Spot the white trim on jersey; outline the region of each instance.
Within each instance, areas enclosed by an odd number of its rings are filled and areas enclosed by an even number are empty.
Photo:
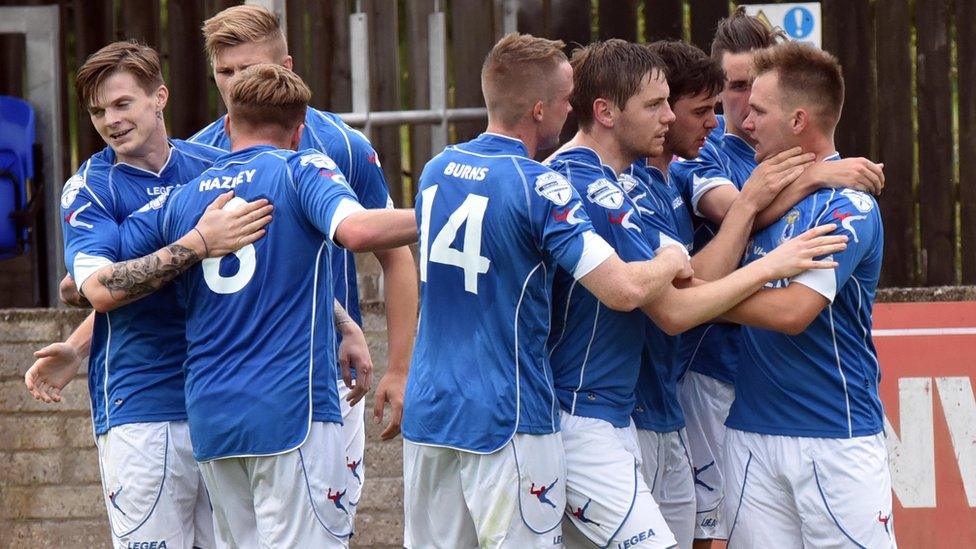
[[[158,172],[154,172],[151,170],[146,169],[124,162],[118,162],[113,165],[113,169],[119,166],[125,166],[144,173],[151,175],[156,178],[160,178],[163,172],[168,166],[173,156],[173,151],[176,147],[169,143],[168,155],[166,160]]]
[[[730,185],[737,190],[739,190],[730,179],[723,177],[700,178],[696,174],[692,174],[693,179],[692,184],[692,195],[691,200],[694,214],[702,218],[707,217],[699,211],[698,205],[701,199],[710,191],[717,188]]]
[[[848,437],[853,439],[852,419],[850,401],[847,385],[846,375],[844,374],[837,343],[836,330],[833,317],[832,305],[827,306],[834,351],[837,366],[841,379],[844,391],[848,429]]]
[[[592,230],[583,233],[583,250],[577,264],[574,268],[572,273],[573,277],[577,280],[581,279],[613,255],[615,254],[614,249],[601,237]]]
[[[825,297],[832,304],[836,296],[837,289],[836,282],[836,269],[809,269],[796,276],[791,279],[790,283],[799,283],[807,287]],[[832,260],[832,256],[828,256],[824,260]]]
[[[353,175],[351,171],[354,165],[351,147],[351,143],[346,129],[339,125],[332,119],[326,116],[321,112],[308,106],[307,114],[310,113],[319,117],[338,129],[342,135],[346,144],[347,154],[349,160],[350,174],[345,174],[349,180],[353,180]],[[306,127],[306,130],[317,145],[318,150],[325,153],[326,149],[324,145],[317,135]]]
[[[114,264],[108,259],[103,257],[90,255],[83,252],[79,252],[74,256],[73,263],[73,269],[76,279],[76,285],[79,291],[83,296],[82,288],[85,282],[89,278],[96,272],[103,267]]]
[[[678,246],[690,260],[691,257],[685,245],[677,241],[662,231],[659,231],[659,240],[660,244],[656,250],[654,250],[655,256],[659,253],[667,246]]]
[[[578,395],[583,385],[586,367],[587,365],[590,352],[596,334],[599,318],[599,313],[602,306],[601,302],[597,302],[593,319],[593,323],[591,332],[591,336],[588,342],[581,366],[579,377],[579,382],[573,393],[572,405],[569,413],[575,416]]]
[[[105,313],[108,330],[105,347],[104,371],[103,388],[104,409],[105,419],[105,425],[106,429],[110,429],[110,409],[111,403],[108,398],[109,372],[109,358],[111,354],[111,347],[112,329],[110,312]]]
[[[328,235],[329,239],[335,242],[334,235],[340,223],[352,215],[366,210],[360,204],[352,199],[346,198],[342,198],[336,208],[332,217]]]

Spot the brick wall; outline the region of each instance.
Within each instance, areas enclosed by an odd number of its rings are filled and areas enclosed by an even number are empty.
[[[85,312],[41,309],[0,310],[0,547],[110,547],[110,539],[101,491],[96,451],[93,445],[85,368],[63,393],[63,403],[48,405],[35,401],[25,389],[23,375],[33,361],[31,352],[51,342],[64,339],[85,316]],[[371,394],[367,403],[366,485],[360,504],[353,547],[402,547],[402,472],[400,440],[382,443],[377,436],[383,427],[372,424],[372,398]],[[378,376],[385,370],[387,359],[385,318],[376,297],[382,284],[376,262],[371,258],[361,260],[360,280],[364,298],[364,325]]]

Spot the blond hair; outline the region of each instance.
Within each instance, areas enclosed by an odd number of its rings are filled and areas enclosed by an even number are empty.
[[[489,115],[508,127],[514,126],[528,112],[537,101],[547,101],[552,98],[553,92],[549,83],[552,75],[561,63],[568,60],[562,49],[565,44],[559,40],[550,40],[526,34],[510,33],[498,41],[486,57],[481,73],[482,89]]]
[[[140,86],[147,94],[151,94],[163,84],[160,61],[156,51],[150,47],[132,40],[111,43],[89,56],[77,72],[75,83],[78,99],[85,109],[92,107],[97,99],[98,90],[107,78],[118,72],[126,72],[132,75]]]
[[[246,126],[251,129],[274,128],[290,131],[298,127],[304,121],[307,105],[311,97],[311,91],[298,75],[280,65],[272,64],[258,64],[249,67],[240,72],[231,82],[229,113],[233,124]]]
[[[786,42],[775,46],[757,51],[754,55],[754,62],[757,76],[769,72],[775,72],[778,77],[778,85],[791,105],[815,109],[818,116],[816,120],[823,131],[832,131],[840,119],[845,93],[845,85],[841,67],[836,57],[825,51],[797,42]]]
[[[287,44],[277,16],[263,7],[254,5],[238,5],[223,10],[204,22],[202,28],[206,52],[211,62],[225,48],[247,43],[268,43],[280,49],[280,56],[287,55]]]

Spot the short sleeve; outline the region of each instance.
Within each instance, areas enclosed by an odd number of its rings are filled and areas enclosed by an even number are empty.
[[[311,150],[307,150],[294,156],[288,161],[300,206],[307,220],[334,243],[334,234],[339,224],[349,216],[363,209],[336,163],[327,155]]]
[[[867,194],[851,190],[844,190],[833,195],[808,225],[808,229],[822,224],[835,223],[839,226],[831,235],[846,235],[848,239],[846,249],[826,258],[837,262],[838,266],[833,269],[814,269],[806,271],[790,280],[805,285],[818,292],[832,302],[838,291],[852,276],[865,258],[877,249],[877,241],[881,234],[881,223],[874,198]]]
[[[553,258],[557,264],[577,279],[582,278],[614,254],[614,250],[609,243],[595,232],[580,196],[565,177],[558,173],[547,169],[523,170],[519,169],[526,184],[532,225],[537,231],[536,235],[539,246]]]
[[[64,254],[66,267],[80,289],[89,276],[101,268],[118,260],[120,240],[118,222],[106,207],[108,196],[100,198],[86,182],[85,178],[79,174],[68,180],[64,186],[61,199],[61,214],[64,239]]]
[[[162,221],[164,217],[165,205],[170,200],[166,200],[159,203],[152,202],[128,216],[120,226],[120,259],[124,260],[142,257],[158,250],[167,244],[163,232]]]
[[[726,185],[731,185],[735,188],[734,183],[730,180],[727,169],[718,150],[712,142],[706,142],[705,146],[701,149],[699,157],[691,160],[683,160],[670,164],[669,171],[671,180],[676,186],[683,199],[687,204],[691,204],[693,212],[699,217],[703,217],[699,209],[698,204],[702,197],[711,190]]]

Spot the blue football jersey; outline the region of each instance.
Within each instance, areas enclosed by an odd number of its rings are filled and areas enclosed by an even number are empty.
[[[337,165],[356,195],[359,202],[368,209],[393,207],[377,152],[363,134],[347,125],[335,114],[308,107],[304,122],[305,126],[298,149],[315,149],[329,156]],[[354,254],[341,247],[329,246],[333,257],[333,286],[336,298],[358,324],[362,325]],[[230,141],[224,130],[224,116],[195,133],[189,140],[195,142],[203,143],[229,151]]]
[[[678,355],[679,345],[682,336],[669,336],[648,318],[644,317],[643,322],[645,334],[641,360],[641,368],[636,390],[636,403],[632,416],[637,428],[663,432],[670,432],[684,427],[684,416],[677,397],[677,382],[686,370]],[[658,168],[649,165],[641,158],[628,172],[637,182],[630,194],[637,203],[644,227],[644,236],[649,246],[656,253],[665,245],[678,245],[691,252],[694,236],[691,214],[678,190]]]
[[[152,295],[104,314],[96,313],[89,363],[89,389],[95,434],[102,434],[112,427],[128,423],[179,420],[186,419],[183,391],[182,364],[186,355],[183,312],[173,288],[167,287]],[[169,158],[159,173],[118,162],[114,151],[107,147],[90,158],[64,185],[61,198],[61,212],[66,266],[79,288],[98,269],[124,259],[120,252],[120,225],[129,214],[151,203],[160,203],[172,189],[192,179],[211,166],[221,151],[205,146],[172,139]]]
[[[160,209],[137,213],[124,223],[122,235],[123,249],[135,258],[165,242],[174,241],[192,229],[212,200],[232,188],[236,194],[229,207],[265,197],[276,207],[265,237],[227,256],[202,260],[177,280],[186,298],[187,317],[186,404],[195,458],[202,461],[234,456],[279,454],[302,445],[311,421],[341,422],[336,382],[331,277],[332,261],[326,245],[344,218],[362,209],[333,160],[316,150],[287,151],[268,146],[257,146],[224,155],[209,170],[171,194]]]
[[[870,195],[849,189],[823,189],[808,196],[777,222],[755,234],[747,250],[746,263],[756,260],[788,239],[818,225],[835,222],[839,227],[834,234],[848,235],[847,249],[832,256],[840,264],[836,269],[808,271],[790,280],[782,280],[770,286],[784,286],[801,283],[825,296],[831,303],[821,311],[804,332],[796,336],[752,327],[743,327],[743,346],[736,385],[736,394],[727,422],[728,426],[742,430],[774,435],[844,438],[877,434],[883,429],[883,411],[878,392],[881,374],[871,335],[873,302],[882,262],[883,242],[882,220],[875,199]]]
[[[641,311],[617,312],[605,306],[567,271],[557,268],[553,288],[553,324],[548,344],[556,394],[562,408],[573,415],[602,419],[619,428],[629,425],[644,339],[643,323],[645,316]],[[584,211],[591,220],[594,230],[609,243],[624,261],[645,261],[653,258],[653,252],[647,244],[635,205],[621,188],[612,168],[603,164],[595,151],[585,147],[574,147],[561,152],[551,160],[548,166],[566,178],[581,197]]]
[[[403,435],[412,442],[486,453],[502,448],[515,433],[546,434],[558,431],[560,419],[545,345],[549,333],[552,283],[557,266],[579,279],[612,255],[612,248],[594,232],[578,194],[563,176],[530,159],[521,140],[486,132],[470,142],[448,147],[426,165],[419,181],[416,208],[419,226],[420,280],[420,321],[404,403]]]
[[[755,150],[744,140],[734,135],[726,133],[717,141],[708,138],[697,159],[672,162],[669,169],[672,180],[694,212],[698,214],[698,201],[707,191],[723,185],[733,185],[740,190],[756,167]],[[680,345],[679,360],[691,370],[727,383],[734,383],[741,343],[741,334],[738,326],[724,323],[705,323],[684,333]],[[717,232],[718,228],[707,220],[698,219],[694,247],[697,252],[707,245]]]

